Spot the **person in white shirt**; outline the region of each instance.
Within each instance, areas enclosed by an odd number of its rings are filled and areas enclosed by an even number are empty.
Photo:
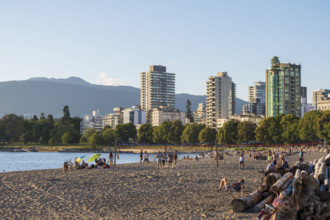
[[[245,167],[245,166],[243,154],[242,154],[239,160],[239,168],[240,170],[242,165],[244,169]]]
[[[147,163],[149,164],[150,163],[149,158],[149,153],[146,152],[148,151],[145,151],[144,156],[143,166],[146,162]]]

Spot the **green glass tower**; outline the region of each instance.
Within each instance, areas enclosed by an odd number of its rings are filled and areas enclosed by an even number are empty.
[[[278,57],[274,57],[272,60],[272,66],[266,70],[266,117],[273,117],[277,116],[281,114],[293,114],[299,117],[301,116],[301,65],[292,64],[288,63],[280,63]]]

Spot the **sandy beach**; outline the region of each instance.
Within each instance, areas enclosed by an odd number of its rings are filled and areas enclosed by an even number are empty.
[[[4,173],[0,173],[0,213],[1,219],[126,219],[200,219],[204,218],[215,219],[255,219],[257,214],[249,212],[239,213],[233,213],[231,203],[232,199],[240,196],[242,192],[226,191],[217,191],[220,179],[226,177],[231,181],[238,180],[244,178],[246,182],[244,193],[246,195],[255,190],[263,174],[258,172],[267,165],[267,161],[250,159],[246,156],[245,169],[238,170],[238,156],[226,156],[225,160],[221,160],[217,169],[215,159],[202,159],[198,161],[189,161],[185,160],[179,161],[176,167],[166,167],[158,170],[155,163],[142,167],[137,164],[119,165],[113,169],[73,170],[66,173],[60,169]],[[312,152],[305,155],[305,162],[324,156],[326,153]],[[298,159],[298,153],[287,158],[290,166]]]

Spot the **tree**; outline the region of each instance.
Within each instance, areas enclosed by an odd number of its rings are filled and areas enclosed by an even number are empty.
[[[103,140],[102,141],[102,136],[97,132],[96,132],[89,138],[88,142],[89,146],[93,148],[94,149],[96,149],[96,146],[102,144]]]
[[[189,124],[187,124],[184,129],[182,133],[181,140],[182,143],[197,143],[199,142],[198,137],[200,132],[204,127],[205,129],[205,125],[204,125],[193,123]]]
[[[62,135],[61,140],[63,145],[67,145],[72,144],[74,140],[74,136],[73,135],[75,134],[68,132],[66,132]]]
[[[61,120],[63,122],[68,122],[66,121],[70,120],[70,115],[69,106],[64,106],[63,111],[63,116]]]
[[[241,121],[243,122],[239,122],[238,127],[237,126],[238,131],[237,135],[238,143],[248,143],[251,141],[255,141],[255,134],[254,132],[257,126],[254,123],[246,121]]]
[[[109,145],[113,144],[115,140],[116,136],[114,131],[111,127],[107,127],[103,129],[101,135],[103,139],[104,143],[104,144]]]
[[[122,141],[127,143],[130,137],[131,138],[136,138],[137,131],[135,126],[131,123],[127,123],[125,124],[121,124],[116,126],[114,130],[117,138],[118,138],[118,140]]]
[[[80,139],[80,143],[84,144],[88,142],[89,138],[96,132],[96,130],[92,128],[86,128],[83,133],[82,137]]]
[[[303,117],[300,119],[299,124],[299,136],[302,141],[312,143],[318,140],[317,123],[317,118],[321,117],[323,112],[315,110],[317,111],[312,111],[305,113]]]
[[[48,114],[47,119],[47,121],[48,123],[53,125],[54,123],[53,115],[52,114]]]
[[[153,142],[153,128],[151,124],[150,123],[146,123],[141,125],[138,130],[138,141],[139,143],[150,144]]]
[[[217,132],[215,131],[217,130],[212,128],[206,127],[202,129],[199,134],[198,139],[200,143],[210,143],[215,141]]]
[[[40,114],[40,119],[45,119],[45,114],[43,113]]]
[[[172,122],[171,121],[170,127],[169,134],[168,132],[167,139],[168,143],[175,144],[180,144],[181,142],[181,136],[184,129],[184,127],[181,121],[177,120],[176,120]]]
[[[0,134],[1,140],[8,142],[18,142],[23,133],[24,125],[24,120],[22,116],[18,116],[14,114],[6,114],[0,121]]]
[[[233,144],[237,143],[238,133],[237,134],[238,128],[237,130],[239,122],[235,120],[232,120],[225,123],[224,124],[220,129],[217,135],[217,137],[218,143],[225,144]]]
[[[257,141],[263,142],[263,143],[267,144],[271,144],[275,142],[275,140],[281,139],[281,137],[280,138],[277,136],[281,136],[281,131],[280,125],[278,122],[278,120],[273,117],[269,117],[269,118],[264,119],[255,130],[256,137]]]
[[[280,123],[281,125],[282,134],[281,132],[282,138],[282,140],[287,144],[292,144],[297,143],[300,141],[299,136],[299,131],[298,127],[299,123],[299,118],[296,116],[292,114],[290,114],[288,115],[283,116]]]
[[[38,118],[34,113],[32,120],[33,121],[37,121],[38,119]]]
[[[67,132],[69,132],[73,139],[71,143],[78,143],[79,141],[80,136],[79,131],[75,129],[75,128],[71,123],[70,125],[63,123],[59,122],[55,124],[55,127],[53,131],[51,141],[52,145],[61,145],[62,143],[62,136]]]
[[[190,120],[188,121],[192,123],[194,121],[191,109],[191,103],[189,99],[187,99],[186,106],[186,118]]]
[[[166,144],[169,143],[170,136],[172,124],[170,121],[163,121],[161,125],[157,127],[154,127],[153,132],[153,139],[154,143],[162,144]]]
[[[276,56],[274,56],[271,61],[272,68],[278,67],[280,63],[279,58]]]
[[[317,133],[319,138],[324,140],[328,142],[329,144],[330,140],[330,111],[324,111],[322,114],[322,116],[317,118]]]

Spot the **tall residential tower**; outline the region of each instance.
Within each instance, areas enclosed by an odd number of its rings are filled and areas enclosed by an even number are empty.
[[[175,108],[175,73],[166,73],[166,67],[159,65],[152,65],[149,72],[141,72],[141,80],[140,101],[141,109],[147,112],[147,122],[150,122],[149,114],[148,113],[151,109],[156,108],[163,106],[170,108]]]
[[[288,63],[280,63],[277,56],[272,59],[272,67],[266,70],[266,117],[273,117],[277,116],[281,114],[293,114],[299,117],[301,116],[301,65],[292,64]]]
[[[208,127],[217,128],[217,119],[226,119],[235,113],[235,85],[232,80],[227,74],[227,72],[220,72],[214,77],[209,77],[209,80],[207,81],[206,114],[206,124]]]
[[[261,81],[257,82],[254,82],[254,86],[249,86],[248,94],[249,96],[249,103],[243,106],[243,114],[261,115],[265,115],[265,105],[266,99],[265,82],[259,82]]]

